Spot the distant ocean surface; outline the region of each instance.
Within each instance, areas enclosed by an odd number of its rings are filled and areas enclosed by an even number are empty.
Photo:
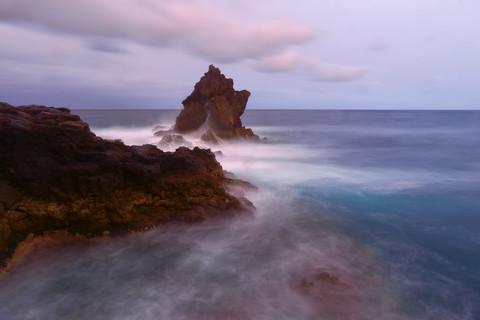
[[[227,143],[210,147],[213,151],[222,150],[222,155],[217,158],[225,169],[258,186],[260,191],[246,194],[257,208],[256,218],[194,224],[168,224],[148,232],[83,246],[77,245],[56,250],[45,250],[33,255],[7,278],[0,282],[0,319],[334,319],[480,319],[480,111],[346,111],[312,110],[248,110],[242,118],[243,124],[267,140],[260,143]],[[75,110],[99,137],[120,139],[129,144],[159,143],[152,133],[154,126],[172,126],[180,110]]]

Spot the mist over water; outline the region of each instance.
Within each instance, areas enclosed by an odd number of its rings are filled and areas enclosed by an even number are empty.
[[[224,143],[205,147],[223,151],[217,158],[225,169],[257,185],[260,191],[246,194],[258,209],[254,219],[243,218],[190,225],[169,223],[149,232],[87,244],[47,248],[37,252],[0,283],[0,319],[476,319],[480,313],[480,211],[478,163],[480,156],[480,112],[248,111],[241,120],[268,141],[260,143]],[[131,111],[84,111],[79,113],[97,135],[107,138],[119,138],[129,144],[157,143],[159,138],[153,136],[152,129],[157,125],[172,125],[178,111],[144,111]]]

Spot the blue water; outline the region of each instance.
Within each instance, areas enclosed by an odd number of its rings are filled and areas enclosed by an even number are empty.
[[[90,245],[44,251],[33,256],[0,283],[0,319],[13,319],[302,319],[480,319],[480,111],[400,111],[250,110],[242,117],[243,123],[268,140],[261,143],[224,144],[210,147],[223,150],[218,159],[224,168],[259,186],[259,192],[247,194],[257,207],[257,215],[253,220],[183,226],[163,226],[152,232]],[[150,130],[157,125],[173,125],[178,110],[124,110],[112,111],[76,110],[96,134],[106,138],[121,138],[127,143],[157,143]],[[338,277],[343,286],[311,280],[317,271],[326,271]],[[313,287],[301,288],[302,278],[314,282]]]
[[[290,128],[296,123],[295,129],[265,134],[271,135],[280,141],[305,144],[312,148],[327,152],[329,157],[309,160],[326,162],[356,172],[360,171],[370,178],[374,175],[383,175],[378,181],[352,184],[335,181],[324,183],[320,178],[297,185],[313,210],[323,207],[336,216],[349,233],[372,248],[381,259],[385,275],[398,290],[402,300],[408,303],[411,316],[449,319],[458,318],[463,319],[480,318],[480,125],[480,113],[466,111],[284,111],[280,120],[272,116],[271,121]],[[249,124],[264,125],[260,120],[269,113],[257,111],[255,116],[247,118]]]
[[[310,160],[333,164],[356,173],[363,172],[368,180],[373,178],[373,182],[361,181],[353,184],[340,181],[325,182],[320,179],[314,179],[296,186],[312,209],[323,208],[339,219],[340,223],[355,237],[373,249],[380,259],[385,272],[384,276],[396,287],[403,301],[408,304],[411,317],[439,319],[480,319],[480,121],[480,112],[470,111],[288,111],[278,112],[280,117],[268,117],[269,111],[254,111],[247,115],[246,122],[253,125],[266,125],[261,119],[269,118],[269,125],[287,127],[286,131],[268,132],[267,128],[264,134],[289,143],[302,143],[311,148],[325,152],[329,156]],[[371,176],[383,175],[379,178]]]

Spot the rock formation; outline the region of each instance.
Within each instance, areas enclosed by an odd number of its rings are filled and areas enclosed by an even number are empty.
[[[180,113],[176,120],[174,131],[180,133],[186,133],[199,130],[203,130],[201,139],[215,142],[216,137],[223,139],[242,138],[249,138],[258,139],[258,136],[254,134],[252,130],[243,126],[240,117],[244,112],[250,94],[247,90],[237,91],[233,89],[233,80],[225,77],[218,68],[210,65],[209,70],[194,87],[194,91],[182,102],[184,108]]]
[[[90,131],[88,124],[65,108],[54,108],[35,105],[16,107],[0,102],[0,267],[13,252],[16,246],[30,234],[41,235],[47,232],[62,230],[90,237],[105,233],[142,230],[154,227],[158,223],[171,220],[194,221],[202,220],[212,216],[232,216],[244,212],[252,212],[254,208],[248,200],[233,195],[226,191],[229,185],[235,184],[235,180],[225,176],[221,167],[210,150],[180,148],[173,152],[164,152],[151,145],[127,146],[120,141],[103,140]]]

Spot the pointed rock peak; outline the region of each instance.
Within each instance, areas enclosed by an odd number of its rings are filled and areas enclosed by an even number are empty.
[[[221,74],[221,73],[220,69],[216,67],[212,64],[209,67],[209,69],[207,73]]]
[[[196,85],[205,90],[213,92],[217,92],[219,89],[223,90],[227,89],[233,91],[234,91],[233,84],[233,80],[229,78],[222,74],[220,69],[216,67],[213,64],[209,66],[209,70],[204,75]]]

